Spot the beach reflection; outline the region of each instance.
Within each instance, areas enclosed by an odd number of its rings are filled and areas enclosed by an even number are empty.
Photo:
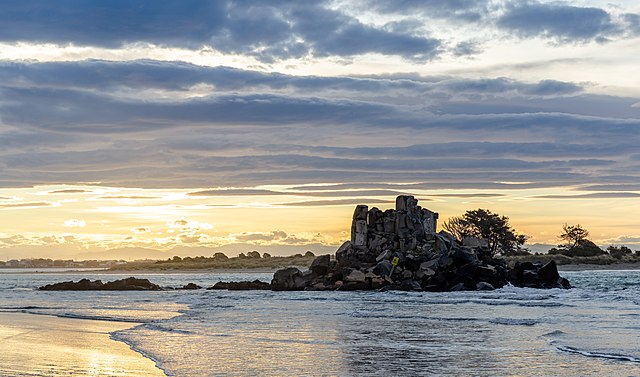
[[[152,361],[131,350],[127,345],[109,339],[109,332],[125,329],[136,324],[61,318],[39,315],[1,312],[0,317],[0,353],[2,360],[0,367],[0,375],[5,376],[27,375],[32,376],[164,376],[163,372],[156,368]]]

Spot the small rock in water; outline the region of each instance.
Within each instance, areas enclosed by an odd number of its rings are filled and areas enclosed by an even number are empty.
[[[206,289],[211,290],[267,290],[271,289],[271,284],[257,280],[253,281],[226,282],[218,282],[211,287]]]

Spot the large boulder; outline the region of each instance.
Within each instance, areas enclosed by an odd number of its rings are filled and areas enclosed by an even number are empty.
[[[330,256],[331,255],[327,254],[326,255],[322,255],[315,258],[310,267],[310,270],[319,275],[324,275],[328,273],[330,268]]]
[[[303,276],[303,274],[298,268],[294,267],[290,267],[275,271],[274,276],[271,282],[271,289],[275,291],[287,291],[304,290],[306,286],[306,280]]]

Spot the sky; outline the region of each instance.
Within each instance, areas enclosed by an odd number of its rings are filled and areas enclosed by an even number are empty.
[[[515,229],[530,236],[529,244],[556,245],[563,223],[583,225],[598,245],[626,245],[640,250],[640,3],[633,1],[438,0],[270,1],[155,1],[26,0],[0,3],[0,258],[127,258],[181,255],[210,255],[219,249],[231,255],[256,249],[282,255],[307,251],[331,252],[349,237],[350,221],[355,204],[392,208],[396,194],[415,194],[422,206],[440,213],[441,221],[481,207],[508,216]]]

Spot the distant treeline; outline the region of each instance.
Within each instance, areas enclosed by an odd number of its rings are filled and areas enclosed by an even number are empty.
[[[303,254],[297,254],[290,256],[272,256],[267,253],[260,254],[257,250],[246,253],[241,253],[236,257],[229,257],[223,253],[219,252],[210,257],[201,256],[193,257],[183,257],[175,256],[166,260],[150,261],[141,261],[131,262],[112,268],[119,270],[179,270],[202,269],[275,269],[290,266],[295,266],[308,267],[316,256],[313,252],[308,251]]]

